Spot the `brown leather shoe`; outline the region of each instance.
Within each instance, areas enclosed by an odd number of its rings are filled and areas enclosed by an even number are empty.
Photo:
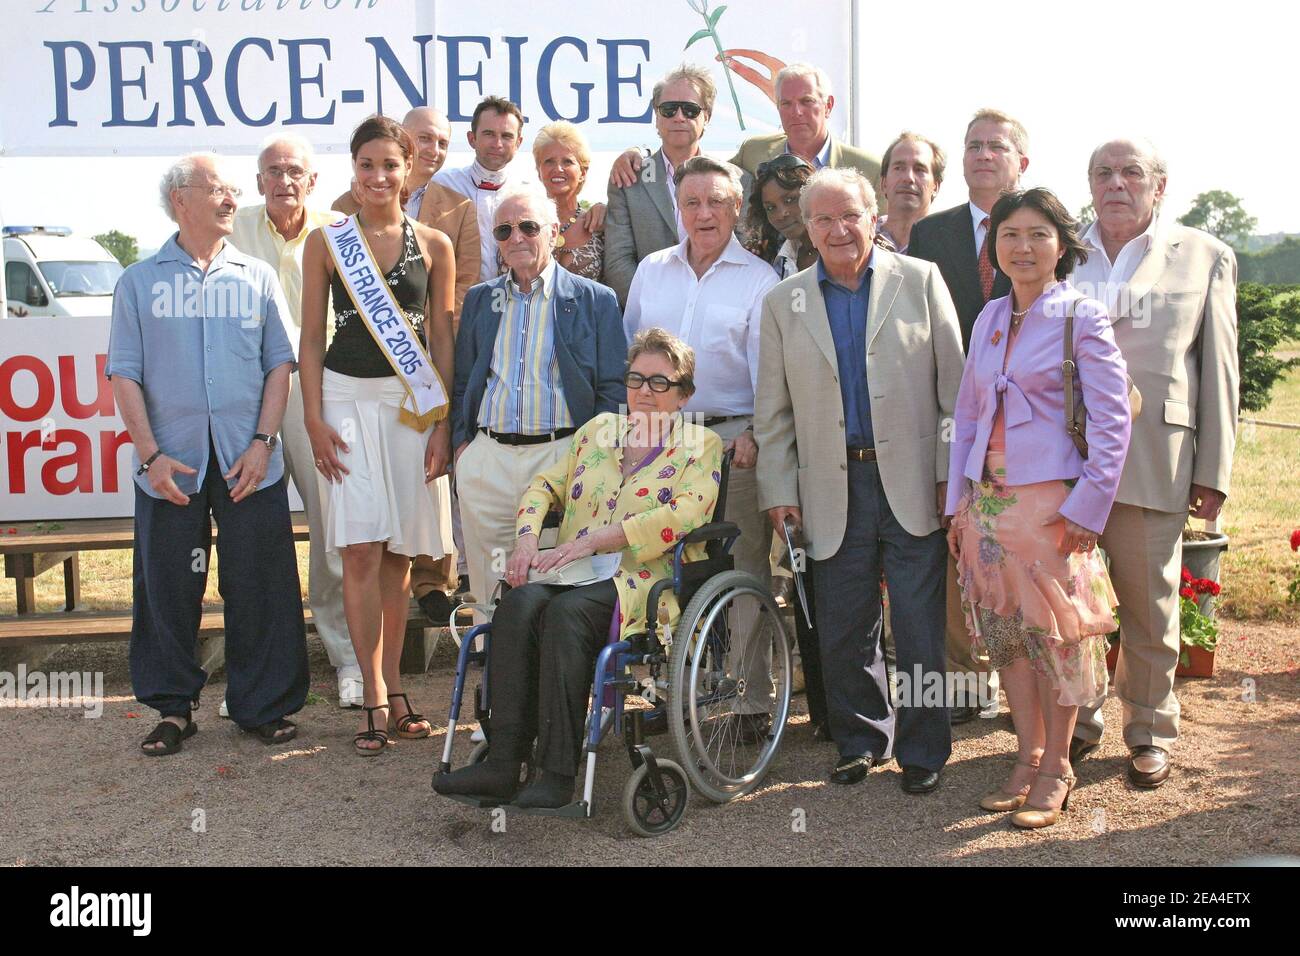
[[[1138,787],[1151,789],[1159,787],[1169,776],[1172,765],[1170,754],[1162,748],[1150,745],[1131,748],[1128,776],[1131,782]]]

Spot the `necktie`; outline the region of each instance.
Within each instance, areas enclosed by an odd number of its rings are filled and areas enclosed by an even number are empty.
[[[988,254],[988,246],[989,238],[987,231],[977,255],[977,266],[984,303],[990,299],[994,281],[995,271]],[[989,224],[989,217],[985,216],[981,222],[981,227],[987,230]]]

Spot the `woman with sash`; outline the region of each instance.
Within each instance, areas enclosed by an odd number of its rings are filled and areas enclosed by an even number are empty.
[[[401,197],[412,168],[414,145],[404,128],[387,117],[373,116],[356,128],[350,143],[359,213],[312,232],[304,248],[303,321],[299,358],[306,424],[318,473],[329,486],[323,495],[327,548],[342,552],[345,614],[364,681],[365,728],[354,737],[357,753],[369,757],[384,751],[390,730],[407,739],[431,735],[431,724],[415,711],[401,686],[399,664],[407,622],[410,562],[417,554],[438,558],[452,550],[448,483],[445,477],[450,459],[449,384],[453,379],[452,311],[455,273],[452,242],[442,233],[404,216]],[[335,335],[326,351],[327,302],[332,299]]]

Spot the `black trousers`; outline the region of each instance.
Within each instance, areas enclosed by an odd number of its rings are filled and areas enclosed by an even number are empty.
[[[522,761],[536,738],[538,768],[571,777],[576,773],[596,658],[607,641],[618,594],[613,581],[573,588],[531,583],[508,591],[493,616],[488,671],[491,747],[489,760]]]
[[[223,599],[228,682],[226,698],[231,718],[242,727],[256,727],[300,710],[305,701],[309,680],[300,585],[284,478],[237,503],[232,501],[212,447],[203,483],[185,507],[152,497],[135,486],[133,625],[129,653],[133,689],[139,701],[165,716],[186,716],[208,677],[197,661],[196,647],[211,548],[211,521],[215,518],[220,531],[217,541],[219,591]]]

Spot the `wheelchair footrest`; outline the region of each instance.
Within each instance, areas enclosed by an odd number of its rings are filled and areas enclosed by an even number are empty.
[[[522,815],[563,818],[582,819],[590,816],[589,807],[586,801],[581,800],[558,808],[524,808],[511,805],[506,807],[508,813],[516,813]]]
[[[439,796],[473,807],[483,809],[492,809],[503,806],[510,806],[495,798],[480,797],[471,795],[451,794],[439,794]]]

